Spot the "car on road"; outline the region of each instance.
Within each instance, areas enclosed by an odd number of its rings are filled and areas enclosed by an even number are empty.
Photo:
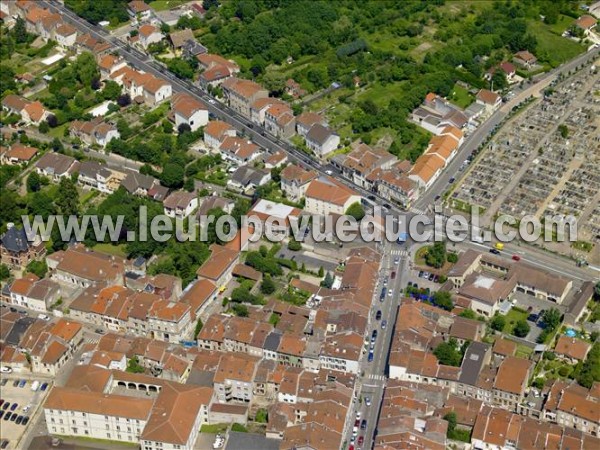
[[[385,320],[384,319],[381,323],[381,328],[384,329],[385,329],[387,325],[387,321]]]
[[[371,406],[371,401],[370,397],[365,397],[365,403],[367,407]]]
[[[520,261],[521,259],[522,258],[518,255],[512,255],[512,259],[515,261]]]
[[[388,277],[384,278],[383,283],[384,286],[387,286],[388,282],[388,278],[386,278]]]
[[[45,391],[47,389],[48,385],[49,384],[45,382],[41,385],[40,389],[41,391]]]
[[[372,195],[370,195],[366,198],[372,201],[375,201],[376,199],[376,197]]]
[[[331,170],[326,170],[325,172],[326,174],[331,176],[333,173]]]
[[[214,99],[209,99],[208,101],[209,103],[214,105],[216,102]]]
[[[379,309],[376,313],[375,318],[376,320],[380,320],[382,316],[382,311],[380,310]]]
[[[394,296],[393,295],[393,289],[390,289],[388,295],[390,297]]]
[[[496,255],[500,255],[501,252],[498,250],[494,248],[490,248],[492,249],[489,249],[489,252]]]
[[[385,203],[382,205],[383,209],[388,210],[392,209],[391,208],[391,205],[387,203]]]
[[[100,334],[105,334],[105,331],[101,328],[97,328],[96,330],[95,328],[95,333]]]
[[[5,386],[7,384],[8,380],[6,379],[2,379],[0,383],[0,386]]]
[[[6,412],[4,418],[5,422],[6,421],[10,420],[11,414],[10,412]]]
[[[400,260],[399,257],[395,257],[394,262],[394,264],[397,264],[395,265],[399,264]]]
[[[374,329],[372,333],[372,341],[373,343],[376,339],[378,335],[377,329]]]
[[[367,421],[368,420],[364,419],[361,421],[360,428],[361,430],[365,430],[367,426]]]
[[[19,384],[21,380],[18,379],[13,382],[13,387],[18,387]]]
[[[392,271],[390,277],[392,280],[395,279],[396,275],[396,271]]]
[[[455,178],[453,177],[449,179],[449,183],[451,184],[455,182]]]
[[[438,201],[441,197],[440,195],[436,195],[434,199],[434,201]]]
[[[373,351],[370,351],[368,355],[368,362],[372,362],[373,361],[373,357],[374,357]]]

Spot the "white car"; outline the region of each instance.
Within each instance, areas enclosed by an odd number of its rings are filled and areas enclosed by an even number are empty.
[[[365,397],[365,402],[366,406],[371,406],[371,401],[370,397]]]
[[[209,101],[208,99],[209,103],[214,105],[216,102],[214,99],[209,99]]]
[[[334,173],[330,170],[327,170],[325,171],[327,175],[331,175]]]
[[[49,321],[50,319],[49,315],[41,314],[37,317],[40,319],[45,321]]]
[[[9,367],[5,366],[1,367],[0,368],[0,372],[3,373],[11,373],[12,371],[13,370]]]

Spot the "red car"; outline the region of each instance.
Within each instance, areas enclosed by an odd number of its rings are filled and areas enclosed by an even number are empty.
[[[358,439],[358,441],[357,441],[359,446],[363,445],[364,441],[364,437],[362,436],[361,435]]]
[[[396,273],[397,272],[393,271],[391,273],[391,279],[395,279],[396,275]]]
[[[354,450],[355,449],[354,444],[350,444],[349,449],[347,450]]]
[[[522,258],[518,255],[514,255],[513,254],[512,259],[516,261],[520,261],[521,259]]]

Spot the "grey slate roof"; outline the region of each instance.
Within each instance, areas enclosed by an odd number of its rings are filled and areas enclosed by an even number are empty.
[[[476,385],[479,375],[486,359],[486,353],[490,350],[491,346],[487,344],[479,342],[472,342],[467,349],[461,366],[461,370],[458,382],[474,386]]]
[[[24,229],[19,229],[13,226],[14,227],[9,228],[5,234],[0,239],[3,245],[8,251],[18,253],[27,251],[30,245],[27,235]]]

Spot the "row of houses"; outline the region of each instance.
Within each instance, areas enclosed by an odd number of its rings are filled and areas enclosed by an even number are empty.
[[[599,426],[598,417],[594,412],[594,393],[598,388],[587,390],[573,383],[559,383],[563,389],[557,388],[555,383],[548,384],[536,398],[541,399],[533,402],[525,397],[531,392],[527,385],[533,374],[534,362],[516,356],[517,344],[498,337],[493,346],[480,341],[484,333],[483,323],[458,317],[429,305],[406,299],[401,305],[393,339],[390,361],[390,378],[425,385],[433,385],[448,389],[451,394],[484,402],[523,415],[569,427],[597,436]],[[440,363],[432,351],[439,343],[454,338],[460,345],[469,344],[459,367],[447,366]],[[583,360],[589,351],[589,344],[566,337],[558,339],[555,355],[569,362]]]

